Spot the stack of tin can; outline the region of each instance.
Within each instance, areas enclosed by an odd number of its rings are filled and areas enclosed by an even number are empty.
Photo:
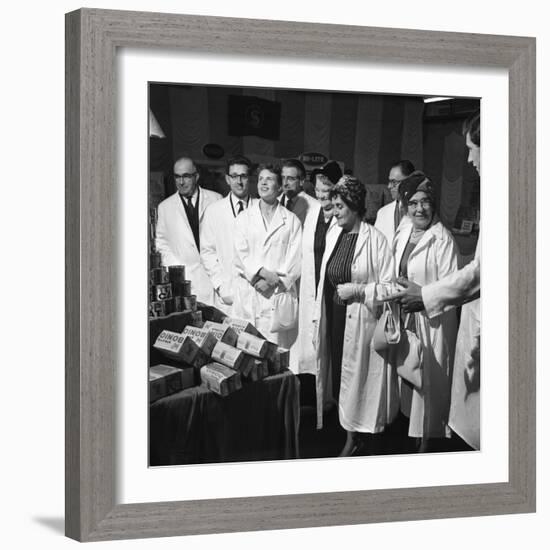
[[[185,279],[185,266],[181,265],[177,265],[166,267],[160,265],[160,254],[157,258],[157,253],[152,253],[149,286],[149,303],[150,317],[162,317],[172,313],[190,310],[197,311],[196,296],[192,294],[191,285],[191,281]]]

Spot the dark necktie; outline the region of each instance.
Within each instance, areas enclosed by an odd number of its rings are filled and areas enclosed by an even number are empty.
[[[188,210],[191,216],[194,218],[195,212],[194,206],[193,206],[191,198],[188,198],[187,201]]]
[[[198,219],[195,207],[193,205],[190,197],[187,201],[187,210],[189,222],[191,227],[194,238],[198,250],[200,250],[199,233],[199,227]]]
[[[285,196],[284,201],[284,205],[287,209],[291,211],[292,209],[291,199],[289,197]]]
[[[239,200],[238,203],[237,214],[239,214],[243,211],[244,207],[243,205],[243,201]]]
[[[394,214],[394,230],[397,230],[401,220],[401,214],[399,205],[399,201],[397,201],[396,204]]]

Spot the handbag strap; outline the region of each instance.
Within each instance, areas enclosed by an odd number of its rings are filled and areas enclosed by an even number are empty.
[[[411,311],[410,313],[407,313],[404,322],[404,327],[403,325],[404,330],[408,330],[416,334],[416,318]],[[412,325],[411,322],[411,317],[412,319]]]

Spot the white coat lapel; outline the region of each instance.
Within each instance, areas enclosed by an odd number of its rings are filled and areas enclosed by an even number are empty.
[[[395,274],[397,278],[399,275],[399,268],[404,251],[407,244],[411,235],[413,226],[410,224],[405,226],[398,229],[398,233],[396,233],[393,243],[393,248],[392,252],[394,256],[394,262]]]
[[[354,263],[358,257],[361,253],[366,245],[370,237],[370,232],[369,227],[366,223],[362,223],[359,231],[356,244],[353,259]]]
[[[199,187],[198,207],[199,217],[199,224],[203,218],[204,212],[206,208],[210,203],[207,198],[205,193],[203,189]]]
[[[410,254],[410,258],[415,256],[425,249],[436,237],[432,226],[427,230],[425,232],[419,241]]]
[[[288,211],[283,207],[279,204],[275,210],[270,224],[267,228],[267,232],[264,241],[265,246],[273,236],[281,227],[285,225],[288,215]],[[259,204],[258,209],[259,211]],[[260,215],[261,217],[261,210]]]

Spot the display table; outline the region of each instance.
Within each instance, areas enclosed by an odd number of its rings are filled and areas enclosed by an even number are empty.
[[[243,385],[242,389],[226,397],[221,397],[202,386],[191,388],[161,399],[150,405],[150,466],[207,463],[289,459],[298,457],[299,402],[300,386],[298,378],[288,370],[260,381]]]

